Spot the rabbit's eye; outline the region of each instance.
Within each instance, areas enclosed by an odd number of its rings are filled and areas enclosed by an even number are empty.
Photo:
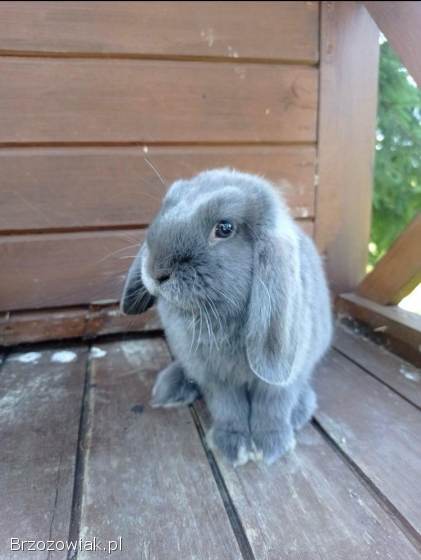
[[[221,238],[223,239],[229,237],[234,231],[234,226],[230,221],[226,220],[221,220],[221,221],[217,223],[214,229],[214,236],[217,238]]]

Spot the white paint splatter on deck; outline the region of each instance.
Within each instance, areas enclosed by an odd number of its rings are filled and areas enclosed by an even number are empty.
[[[39,352],[28,352],[26,353],[20,354],[13,356],[12,355],[9,359],[8,357],[9,361],[17,361],[23,363],[30,363],[34,364],[38,362],[41,357],[41,353]]]
[[[68,363],[74,361],[76,358],[76,353],[75,353],[71,351],[59,351],[54,353],[51,357],[51,361],[53,362],[60,363]]]
[[[100,358],[104,357],[107,353],[106,351],[98,347],[95,346],[91,348],[91,350],[90,354],[92,358]]]
[[[420,374],[417,372],[406,367],[402,366],[400,369],[400,373],[407,379],[415,382],[419,382],[421,378]]]

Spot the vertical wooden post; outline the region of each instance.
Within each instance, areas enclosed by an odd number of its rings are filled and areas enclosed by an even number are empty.
[[[371,213],[371,200],[377,102],[379,39],[378,29],[361,2],[321,2],[320,86],[319,109],[318,152],[319,180],[316,195],[315,239],[321,252],[325,254],[327,270],[334,293],[353,290],[357,286],[364,274],[366,265]]]

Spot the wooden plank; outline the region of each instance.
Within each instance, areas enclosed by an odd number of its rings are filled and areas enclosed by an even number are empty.
[[[149,332],[163,329],[155,309],[151,309],[142,315],[129,317],[121,315],[115,304],[105,306],[90,306],[74,308],[55,309],[27,312],[9,312],[0,317],[0,346],[12,346],[23,343],[35,343],[47,341],[79,338],[90,339],[100,336],[115,334],[123,332]]]
[[[183,558],[216,558],[239,559],[240,552],[194,424],[188,409],[153,409],[148,405],[151,389],[156,372],[170,362],[170,356],[163,341],[155,339],[99,345],[96,356],[104,353],[103,357],[91,358],[88,429],[84,436],[85,460],[81,514],[80,535],[95,535],[102,540],[115,539],[121,536],[125,554],[131,557],[176,559]],[[90,553],[81,553],[81,560],[89,559]]]
[[[334,342],[334,347],[346,355],[349,359],[368,371],[391,388],[392,388],[408,400],[421,409],[421,371],[388,351],[383,347],[370,341],[342,326],[337,325]]]
[[[387,344],[392,350],[411,362],[417,367],[421,367],[421,317],[414,313],[409,312],[396,306],[383,306],[354,294],[342,294],[337,300],[335,306],[338,313],[355,319],[369,325],[375,331],[382,336]]]
[[[0,428],[1,454],[0,498],[2,506],[2,519],[0,527],[1,556],[3,560],[15,559],[20,553],[10,551],[10,541],[11,537],[36,540],[64,540],[68,538],[71,514],[79,422],[82,401],[87,353],[86,348],[64,346],[50,351],[34,351],[8,355],[0,373]],[[35,560],[46,559],[46,551],[28,552]],[[49,553],[55,560],[67,558],[67,551]]]
[[[1,267],[3,271],[0,282],[0,308],[4,311],[16,309],[36,309],[61,306],[86,304],[99,300],[119,300],[125,277],[131,261],[144,238],[145,230],[122,230],[123,231],[77,233],[73,234],[48,234],[37,236],[25,235],[0,238]]]
[[[318,58],[318,2],[263,2],[255,3],[233,2],[176,2],[125,2],[116,3],[104,2],[22,2],[18,5],[14,2],[3,2],[0,26],[0,49],[7,52],[70,53],[158,56],[178,56],[283,59],[316,63]]]
[[[228,166],[267,177],[283,190],[295,217],[314,217],[315,148],[310,146],[285,146],[281,147],[261,146],[227,147],[194,147],[170,148],[150,147],[146,154],[138,147],[112,148],[69,148],[41,149],[25,148],[3,149],[0,153],[0,166],[2,170],[2,203],[0,207],[0,231],[11,232],[26,230],[50,231],[59,228],[75,228],[117,226],[130,227],[149,224],[159,207],[161,199],[166,190],[157,176],[144,158],[151,162],[168,184],[181,177],[190,177],[205,169]],[[290,184],[289,188],[281,188],[284,180]]]
[[[0,73],[2,77],[0,92],[0,143],[73,142],[219,142],[301,141],[314,142],[316,138],[317,92],[318,69],[304,66],[244,64],[218,64],[211,62],[197,62],[152,60],[74,59],[4,57],[0,59]]]
[[[421,51],[419,37],[421,26],[421,6],[420,2],[415,1],[365,1],[364,4],[374,20],[401,59],[401,60],[417,83],[421,86]]]
[[[316,376],[316,386],[319,398],[319,410],[316,414],[316,418],[334,441],[350,458],[379,491],[396,509],[411,528],[411,531],[421,537],[421,486],[418,481],[421,467],[421,412],[388,388],[362,370],[343,356],[333,351],[321,365]]]
[[[369,274],[360,283],[357,290],[358,295],[384,305],[397,304],[421,282],[421,214],[418,214],[395,241],[388,251]]]
[[[397,528],[394,523],[345,463],[313,427],[309,426],[299,435],[296,449],[285,458],[271,466],[250,463],[235,470],[217,456],[216,460],[255,557],[275,560],[279,558],[296,558],[302,560],[352,560],[356,559],[369,560],[376,557],[402,558],[418,558],[418,553]],[[209,426],[209,417],[202,403],[195,406],[205,427]]]
[[[87,304],[104,300],[119,300],[126,275],[131,262],[144,238],[145,230],[119,230],[100,232],[84,232],[65,234],[21,235],[0,237],[0,269],[2,273],[0,277],[0,310],[5,311],[49,308]],[[300,221],[299,223],[308,234],[312,235],[313,221]]]
[[[365,273],[370,226],[372,174],[375,136],[378,64],[378,29],[360,2],[322,2],[321,35],[319,141],[319,185],[317,191],[315,237],[319,247],[326,255],[326,265],[333,291],[337,293],[354,289]]]

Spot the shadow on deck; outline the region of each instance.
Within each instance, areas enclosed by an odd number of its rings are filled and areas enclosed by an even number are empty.
[[[413,559],[421,557],[421,373],[395,356],[339,326],[333,350],[320,366],[316,379],[320,407],[313,422],[300,434],[296,451],[271,467],[253,463],[233,470],[206,448],[204,436],[209,420],[201,402],[189,409],[151,409],[147,402],[156,372],[171,360],[164,339],[150,338],[84,345],[34,349],[5,356],[0,375],[1,505],[0,558],[25,558],[24,552],[10,552],[10,538],[59,541],[82,538],[87,549],[94,536],[101,547],[115,546],[123,548],[108,555],[108,551],[53,552],[50,557],[88,559],[92,557],[156,560],[189,559],[324,559]],[[50,558],[46,551],[26,552],[31,559]]]

